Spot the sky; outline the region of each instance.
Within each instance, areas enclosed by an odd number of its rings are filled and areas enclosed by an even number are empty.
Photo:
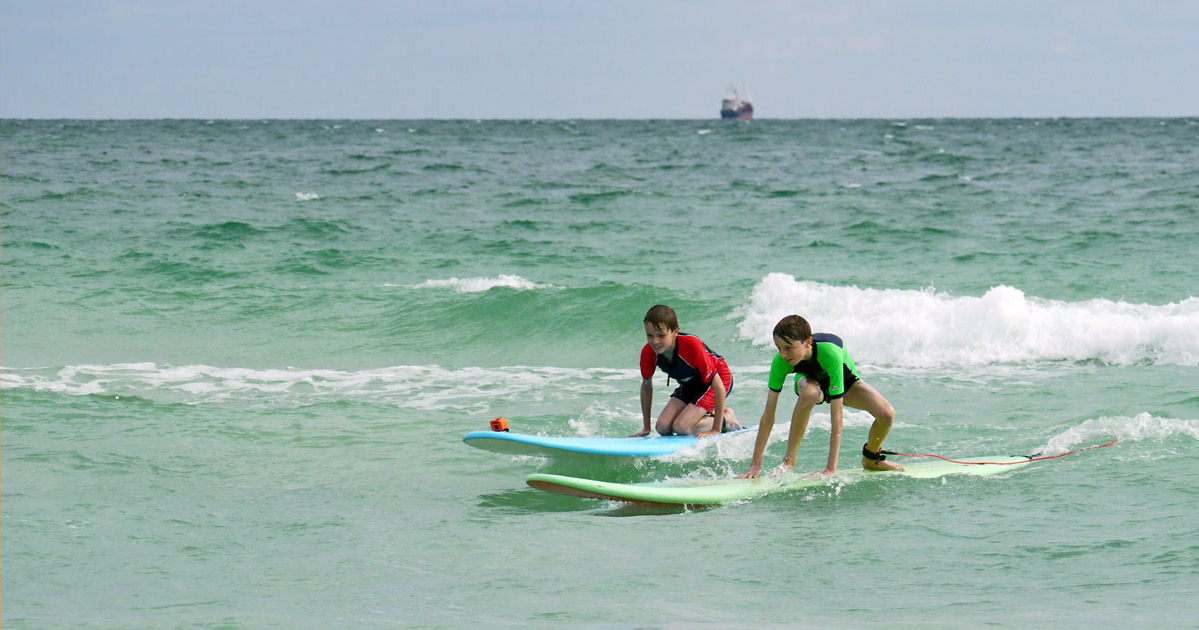
[[[106,118],[577,119],[715,118],[729,81],[749,86],[758,118],[833,118],[1199,116],[1199,0],[464,0],[0,0],[0,118]]]

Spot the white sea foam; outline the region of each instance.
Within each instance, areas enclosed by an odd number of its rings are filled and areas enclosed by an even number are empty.
[[[309,201],[322,199],[320,195],[316,193],[302,192],[296,192],[295,195],[296,200],[301,201]]]
[[[980,297],[952,295],[932,290],[865,289],[798,280],[788,274],[770,273],[755,286],[748,304],[736,312],[741,336],[760,346],[772,346],[772,327],[785,315],[798,312],[811,322],[815,331],[828,331],[844,338],[855,360],[886,366],[926,368],[959,365],[982,365],[1039,361],[1100,361],[1121,366],[1142,363],[1199,366],[1199,297],[1165,305],[1134,304],[1104,299],[1069,302],[1031,297],[1010,286],[996,286]]]
[[[429,280],[411,287],[418,289],[431,289],[448,288],[460,293],[484,292],[497,287],[502,287],[525,290],[552,288],[550,284],[539,284],[516,275],[502,274],[493,278],[483,277],[462,279],[455,277],[444,279]]]
[[[579,416],[569,419],[568,423],[573,435],[584,437],[592,437],[609,435],[611,431],[631,433],[640,428],[639,424],[635,425],[632,421],[635,417],[630,415],[628,411],[607,403],[593,402],[587,406]],[[632,391],[627,386],[620,391]],[[618,376],[622,377],[632,375],[626,373]],[[595,379],[595,374],[589,376]]]
[[[200,365],[170,366],[147,363],[76,366],[61,368],[3,368],[0,372],[0,388],[20,388],[76,395],[138,396],[155,402],[198,404],[237,402],[254,407],[289,407],[340,401],[392,404],[400,408],[423,410],[484,410],[494,402],[517,401],[523,404],[585,396],[608,397],[618,393],[633,399],[639,370],[587,369],[514,366],[495,368],[470,367],[453,369],[436,366],[402,366],[356,371],[321,369],[257,369]]]
[[[1090,419],[1076,426],[1071,427],[1050,439],[1041,452],[1045,455],[1054,455],[1064,453],[1078,448],[1105,443],[1117,438],[1122,442],[1138,442],[1146,440],[1161,442],[1177,437],[1188,437],[1199,441],[1199,421],[1155,416],[1144,411],[1134,417],[1115,416]]]

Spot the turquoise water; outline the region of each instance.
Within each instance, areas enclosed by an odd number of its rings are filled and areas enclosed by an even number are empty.
[[[459,627],[473,623],[526,627],[859,627],[873,622],[926,627],[1077,625],[1152,627],[1199,624],[1199,525],[1194,519],[1199,464],[1199,119],[686,121],[4,121],[0,125],[0,455],[2,459],[2,622],[7,627]],[[461,436],[502,414],[518,431],[554,435],[625,435],[639,428],[637,359],[647,307],[672,304],[683,325],[729,359],[737,383],[729,404],[751,422],[762,412],[773,322],[792,311],[843,337],[864,375],[899,411],[888,448],[956,456],[1059,453],[1120,438],[1115,446],[1029,466],[994,478],[877,479],[782,494],[712,510],[644,512],[532,490],[523,477],[539,470],[625,481],[729,476],[748,468],[753,436],[722,437],[664,460],[560,462],[497,455],[463,446]],[[817,412],[798,459],[804,472],[824,466],[829,416]],[[851,466],[871,418],[849,410],[841,462]],[[781,459],[788,425],[780,421],[767,451],[767,468]],[[655,412],[669,393],[657,378]]]

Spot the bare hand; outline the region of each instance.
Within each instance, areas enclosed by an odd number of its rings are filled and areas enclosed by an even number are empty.
[[[721,433],[719,430],[710,430],[695,434],[695,438],[702,438]]]
[[[647,429],[643,429],[643,430],[637,433],[631,435],[628,437],[644,437],[648,435],[650,431]]]

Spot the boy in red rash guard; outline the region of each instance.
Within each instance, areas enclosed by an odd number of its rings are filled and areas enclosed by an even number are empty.
[[[643,417],[643,429],[631,437],[641,437],[649,434],[653,390],[652,377],[656,367],[668,374],[667,385],[672,377],[679,383],[657,420],[655,428],[660,435],[692,435],[704,437],[722,432],[741,428],[732,410],[725,407],[726,397],[732,389],[733,380],[726,361],[719,355],[711,351],[698,337],[680,332],[676,313],[669,306],[657,305],[649,310],[644,319],[647,343],[642,350],[640,360],[642,380],[640,398]]]

